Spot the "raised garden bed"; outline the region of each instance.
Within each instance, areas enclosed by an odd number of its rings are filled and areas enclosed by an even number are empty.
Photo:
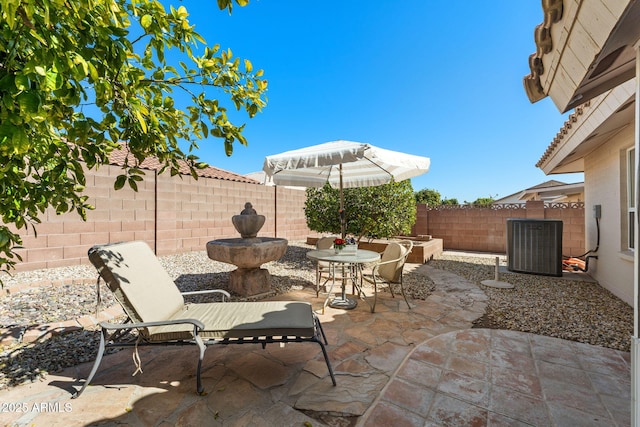
[[[443,239],[418,240],[416,237],[407,236],[401,238],[404,239],[413,240],[414,244],[411,253],[406,262],[413,263],[425,263],[436,255],[442,254],[443,250]],[[382,239],[362,241],[358,244],[358,248],[375,251],[380,253],[384,251],[387,245],[392,240]],[[315,246],[316,243],[320,236],[316,236],[314,237],[308,236],[306,242],[309,245]]]

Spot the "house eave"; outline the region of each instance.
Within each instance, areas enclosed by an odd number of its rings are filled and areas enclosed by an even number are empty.
[[[584,157],[599,147],[625,128],[633,124],[634,116],[635,79],[632,79],[578,107],[561,128],[536,165],[547,174],[571,173],[584,171]]]
[[[577,107],[596,96],[632,78],[635,74],[635,52],[633,48],[640,35],[640,0],[621,0],[613,2],[602,0],[578,1],[544,0],[542,4],[544,20],[533,32],[537,51],[529,57],[530,74],[524,77],[523,83],[529,100],[533,103],[549,96],[562,113]]]
[[[582,194],[584,191],[584,182],[568,184],[548,187],[544,187],[529,189],[524,191],[520,198],[523,199],[529,199],[537,195],[540,197],[551,198],[563,196],[570,196],[578,194]]]

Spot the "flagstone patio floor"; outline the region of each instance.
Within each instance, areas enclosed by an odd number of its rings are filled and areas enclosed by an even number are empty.
[[[414,274],[429,274],[437,288],[426,301],[414,301],[410,311],[402,299],[383,294],[373,315],[363,302],[353,310],[328,309],[319,316],[329,340],[328,349],[338,384],[332,387],[319,347],[311,343],[261,347],[250,344],[208,348],[203,365],[203,381],[207,395],[200,396],[195,393],[196,347],[139,348],[143,372],[133,376],[134,367],[131,348],[106,356],[92,384],[79,399],[70,399],[71,393],[87,375],[92,364],[84,364],[35,382],[0,391],[0,424],[21,426],[150,425],[273,426],[289,425],[386,426],[630,426],[630,353],[522,332],[471,328],[473,322],[483,314],[487,299],[480,287],[456,275],[423,265],[411,265]],[[309,288],[277,298],[311,301],[319,309],[323,301]]]

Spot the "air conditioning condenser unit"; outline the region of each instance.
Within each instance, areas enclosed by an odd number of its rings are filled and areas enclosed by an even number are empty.
[[[534,219],[507,219],[507,269],[510,271],[545,275],[556,276],[562,276],[562,246],[563,224],[561,220]]]

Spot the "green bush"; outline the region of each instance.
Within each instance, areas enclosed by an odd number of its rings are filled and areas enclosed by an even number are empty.
[[[406,180],[373,187],[354,188],[344,189],[344,202],[346,225],[346,233],[354,235],[359,241],[362,237],[373,238],[386,238],[402,234],[410,234],[412,225],[416,222],[416,202],[410,180]],[[307,189],[307,199],[305,203],[305,214],[307,221],[307,226],[312,230],[322,233],[329,233],[340,234],[341,230],[340,221],[340,191],[327,184],[323,187],[318,189],[314,188]]]

